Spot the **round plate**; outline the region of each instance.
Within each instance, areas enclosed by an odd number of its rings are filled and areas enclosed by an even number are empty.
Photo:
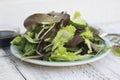
[[[36,64],[40,65],[51,66],[71,66],[84,64],[88,63],[93,62],[102,58],[108,54],[110,50],[109,51],[107,47],[109,46],[107,41],[105,39],[104,46],[105,46],[103,50],[97,55],[95,55],[95,56],[84,60],[80,60],[71,62],[52,62],[40,60],[34,59],[26,59],[21,56],[20,52],[17,47],[16,45],[11,45],[10,48],[13,55],[18,58],[22,60],[22,61],[26,61],[27,62]]]

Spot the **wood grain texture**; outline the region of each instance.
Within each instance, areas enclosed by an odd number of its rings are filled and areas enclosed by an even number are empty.
[[[23,62],[12,55],[10,50],[8,49],[10,48],[3,49],[5,50],[0,49],[0,61],[3,61],[1,62],[0,63],[0,80],[10,80],[8,79],[15,80],[48,80],[120,80],[120,57],[117,57],[112,54],[114,53],[110,53],[105,57],[99,60],[92,63],[82,65],[67,67],[54,67],[42,66],[29,63],[25,62]],[[120,28],[119,30],[118,30],[120,23],[119,24],[101,25],[99,26],[106,32],[110,32],[115,31],[113,32],[119,33]],[[109,27],[109,31],[108,28],[105,27]],[[117,28],[114,27],[116,26]]]
[[[17,70],[15,66],[10,59],[6,56],[0,56],[0,80],[25,80],[21,75],[18,70]],[[0,49],[0,54],[3,55],[1,54],[5,55],[2,49]]]
[[[105,57],[100,60],[96,61],[92,63],[82,65],[67,67],[51,67],[38,65],[32,64],[25,62],[23,62],[12,55],[10,50],[9,49],[9,48],[4,49],[6,50],[0,49],[0,80],[120,80],[120,57],[117,57],[110,53]],[[83,1],[85,3],[74,3],[74,5],[78,7],[79,5],[79,9],[83,15],[83,17],[84,17],[90,21],[97,23],[105,23],[103,24],[98,24],[105,32],[110,33],[120,33],[120,23],[119,12],[120,14],[119,3],[120,1],[108,0],[105,3],[105,0],[94,1],[90,2],[94,4],[92,6],[89,2],[87,3]],[[40,3],[41,1],[37,3],[34,1],[30,1],[28,5],[28,3],[27,0],[25,2],[21,2],[24,0],[21,1],[11,3],[13,2],[10,1],[6,4],[0,3],[1,8],[0,6],[1,14],[3,15],[0,15],[0,25],[4,25],[2,24],[9,25],[20,26],[22,32],[23,31],[24,31],[23,26],[22,24],[24,19],[30,14],[35,13],[33,12],[48,11],[54,9],[59,11],[59,10],[63,9],[64,10],[66,8],[66,10],[69,9],[69,11],[75,11],[76,8],[70,8],[71,5],[69,5],[67,6],[68,3],[62,3],[64,4],[62,5],[56,5],[59,7],[55,7],[55,5],[52,5],[51,7],[48,7],[48,4],[53,4],[53,2],[48,3],[44,2],[44,4],[40,5]],[[107,2],[109,2],[107,7],[106,4]],[[86,4],[90,5],[91,6],[86,6]],[[3,6],[7,6],[5,7],[3,9]],[[66,5],[66,7],[63,6],[64,5]],[[72,2],[70,3],[73,4]],[[105,6],[100,6],[103,5]],[[19,7],[14,7],[17,6]],[[95,7],[98,6],[100,7]],[[16,0],[12,0],[14,1]],[[31,5],[32,3],[32,7]],[[107,25],[106,23],[107,21]]]
[[[10,50],[8,49],[5,51],[10,54],[7,55],[9,55],[8,57],[12,60],[14,61],[17,66],[17,67],[27,80],[39,80],[37,79],[42,80],[119,80],[120,73],[120,69],[119,71],[118,69],[120,65],[120,58],[115,56],[114,55],[110,53],[109,55],[102,59],[98,61],[91,63],[83,65],[67,67],[54,67],[42,66],[28,63],[24,62],[23,62],[15,57],[11,55]]]
[[[0,49],[0,57],[5,56],[6,55],[3,49]]]

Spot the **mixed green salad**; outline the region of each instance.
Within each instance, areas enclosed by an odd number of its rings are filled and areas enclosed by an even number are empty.
[[[24,34],[19,35],[12,40],[11,43],[12,45],[16,45],[21,54],[23,58],[32,58],[41,60],[52,61],[70,61],[83,60],[94,56],[99,54],[100,51],[103,50],[104,46],[104,40],[98,35],[99,33],[93,28],[84,20],[82,19],[80,13],[75,11],[74,16],[71,20],[69,13],[68,15],[66,12],[61,12],[59,13],[55,12],[51,12],[49,13],[42,13],[34,14],[30,16],[24,21],[24,25],[27,30]]]

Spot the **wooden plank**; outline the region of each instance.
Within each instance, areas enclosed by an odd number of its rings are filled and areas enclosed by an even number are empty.
[[[96,69],[100,72],[105,74],[106,76],[107,77],[108,77],[113,80],[119,80],[120,76],[120,68],[119,70],[120,64],[120,58],[113,55],[113,53],[110,53],[107,57],[103,59],[91,64],[92,66],[96,67]],[[106,60],[106,58],[107,58],[107,59]]]
[[[111,53],[105,57],[98,61],[91,63],[83,65],[68,67],[50,67],[37,65],[24,62],[23,62],[20,60],[14,57],[11,53],[9,49],[6,49],[7,54],[11,60],[12,61],[14,61],[17,66],[17,67],[20,71],[23,76],[28,80],[39,80],[37,79],[42,80],[119,80],[120,72],[119,68],[120,66],[120,58],[115,56]],[[111,30],[112,30],[114,25],[110,26],[109,24]],[[116,32],[118,32],[117,30]],[[106,29],[107,31],[107,28]]]
[[[18,68],[26,78],[28,80],[39,80],[37,79],[42,80],[78,80],[86,78],[85,79],[85,80],[89,80],[89,78],[81,73],[80,71],[79,74],[80,75],[74,74],[73,73],[75,72],[71,71],[71,69],[74,70],[74,67],[73,69],[69,67],[51,67],[36,65],[24,62],[22,62],[16,58],[14,57],[11,58],[14,59],[14,60],[18,66],[17,65]]]
[[[23,62],[12,55],[9,49],[6,49],[7,55],[9,56],[10,60],[15,62],[15,65],[17,65],[17,67],[20,71],[23,76],[28,80],[119,80],[120,74],[120,69],[119,71],[120,63],[120,58],[116,57],[111,53],[105,57],[100,60],[99,60],[95,62],[83,65],[67,67],[50,67],[37,65],[24,62]],[[109,28],[112,30],[114,25],[113,25]],[[118,32],[117,30],[116,32]]]
[[[39,80],[37,79],[44,80],[100,80],[98,79],[107,80],[119,80],[119,74],[116,74],[114,70],[115,69],[111,70],[110,71],[110,67],[109,69],[108,66],[109,64],[110,66],[112,58],[111,60],[109,60],[109,56],[105,58],[103,58],[103,59],[93,63],[83,65],[68,67],[50,67],[37,65],[24,62],[23,62],[11,55],[10,54],[10,58],[15,61],[18,66],[17,66],[18,68],[26,78],[26,79],[31,80]],[[120,66],[119,64],[116,64],[116,66]],[[11,51],[7,50],[8,53],[11,53],[9,52]],[[111,65],[111,67],[115,67],[113,66]],[[104,72],[105,71],[107,72]]]
[[[16,68],[9,59],[8,57],[0,57],[0,80],[26,80],[22,77],[24,76],[21,76],[21,75]]]
[[[2,51],[4,50],[0,48],[0,57],[3,56],[5,56],[6,55],[4,51]]]

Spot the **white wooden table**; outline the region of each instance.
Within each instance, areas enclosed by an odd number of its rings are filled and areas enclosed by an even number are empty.
[[[12,55],[9,49],[9,46],[8,48],[0,49],[0,80],[120,80],[120,57],[117,57],[110,53],[105,57],[99,60],[92,63],[87,64],[83,65],[74,66],[68,67],[51,67],[36,65],[24,62],[23,62]],[[116,32],[120,33],[119,31],[120,29],[120,23],[115,23],[117,24],[108,24],[101,27],[103,29],[107,32]]]
[[[7,48],[3,48],[5,49],[0,48],[0,80],[120,80],[120,57],[118,57],[114,56],[111,52],[105,57],[99,60],[92,63],[82,65],[67,67],[54,67],[42,66],[23,62],[12,55],[9,47]],[[120,1],[114,0],[107,0],[104,2],[105,0],[98,0],[100,1],[91,0],[86,3],[85,0],[83,0],[83,3],[81,3],[81,1],[74,3],[72,2],[75,0],[70,0],[71,2],[65,7],[66,11],[67,9],[70,11],[76,9],[74,10],[78,10],[78,5],[82,7],[79,7],[80,11],[83,13],[83,17],[84,17],[90,21],[97,24],[101,28],[106,32],[110,33],[119,33],[120,35],[120,17],[119,12],[120,14],[119,3]],[[16,2],[12,2],[9,0],[2,0],[0,3],[0,25],[9,25],[9,28],[11,25],[15,26],[19,26],[24,33],[24,29],[22,24],[24,19],[30,14],[36,12],[41,11],[49,11],[52,9],[59,10],[63,9],[62,5],[67,5],[66,4],[64,0],[60,1],[60,3],[64,2],[63,4],[59,6],[58,6],[50,1],[49,0],[50,3],[43,2],[41,5],[41,3],[42,1],[36,3],[35,0],[29,0],[29,2],[26,1],[28,0],[22,1],[24,0],[19,1],[11,0]],[[87,4],[91,4],[91,6],[83,6]],[[104,4],[108,1],[109,1],[109,4]],[[72,5],[73,5],[71,9],[70,6]],[[96,13],[96,15],[92,15],[94,14]],[[94,7],[97,6],[98,8]],[[77,7],[77,8],[75,7],[76,5]],[[74,4],[70,4],[71,3],[72,3]],[[52,5],[54,4],[55,6]],[[102,4],[103,6],[100,5]],[[47,7],[50,6],[52,7]],[[44,0],[46,1],[48,0]],[[94,12],[95,9],[95,13]]]

